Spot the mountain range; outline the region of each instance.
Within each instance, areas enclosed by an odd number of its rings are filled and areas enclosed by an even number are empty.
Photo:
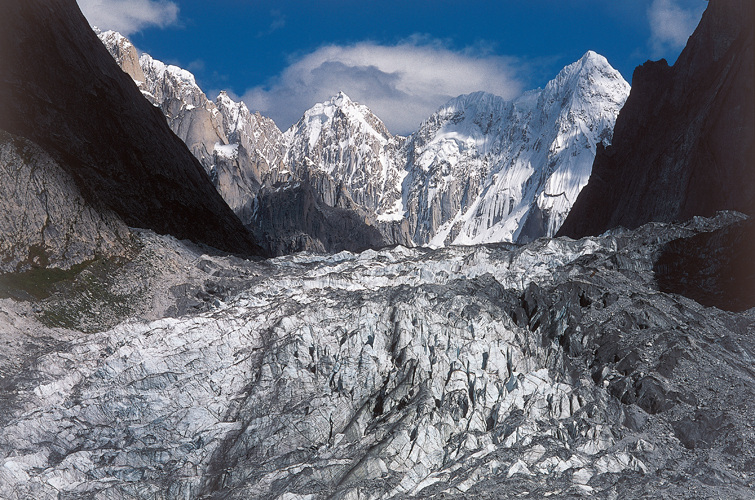
[[[210,103],[190,73],[175,66],[167,66],[144,53],[139,59],[131,43],[117,32],[105,32],[98,35],[123,70],[132,77],[149,101],[161,108],[174,132],[183,139],[205,168],[221,194],[243,222],[253,229],[261,224],[253,204],[261,189],[283,183],[305,182],[311,186],[318,204],[350,210],[380,231],[384,244],[422,245],[474,244],[506,241],[524,243],[542,236],[553,236],[560,227],[581,189],[587,184],[598,144],[610,145],[615,120],[629,93],[629,85],[605,58],[591,51],[564,69],[542,89],[531,91],[513,101],[480,92],[452,99],[421,124],[418,131],[406,137],[392,135],[378,117],[343,93],[312,107],[284,134],[270,121],[222,93]]]

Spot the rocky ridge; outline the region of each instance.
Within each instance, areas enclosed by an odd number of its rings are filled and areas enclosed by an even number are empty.
[[[214,102],[209,100],[196,83],[192,73],[173,65],[167,65],[147,54],[138,55],[129,41],[116,31],[98,32],[99,38],[124,71],[132,77],[148,101],[159,108],[165,116],[172,131],[186,143],[192,153],[199,161],[223,198],[244,224],[248,224],[252,218],[252,204],[270,169],[277,167],[283,156],[283,135],[271,120],[256,113],[252,115],[243,102],[235,102],[223,91]]]

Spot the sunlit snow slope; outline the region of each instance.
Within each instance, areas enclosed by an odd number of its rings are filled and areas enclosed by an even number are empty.
[[[407,146],[409,171],[412,178],[404,194],[411,208],[407,214],[414,229],[413,240],[420,245],[469,244],[503,241],[526,242],[541,236],[551,236],[557,231],[589,177],[597,143],[610,141],[615,120],[629,93],[629,85],[605,58],[589,51],[578,61],[566,67],[545,88],[528,92],[514,101],[505,101],[500,97],[480,92],[453,99],[422,124],[419,131],[411,136]]]

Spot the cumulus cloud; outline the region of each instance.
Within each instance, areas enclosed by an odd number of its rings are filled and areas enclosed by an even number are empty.
[[[276,78],[268,85],[249,89],[243,97],[249,108],[271,117],[283,130],[298,120],[306,109],[342,91],[352,99],[366,105],[379,117],[393,133],[405,134],[416,130],[421,121],[429,116],[448,100],[461,94],[482,90],[507,98],[513,98],[521,93],[523,85],[517,69],[517,62],[511,58],[476,53],[472,50],[454,51],[435,41],[429,42],[417,38],[395,45],[382,45],[371,42],[363,42],[347,46],[329,45],[296,59]]]
[[[676,0],[654,0],[648,10],[648,15],[651,31],[650,46],[654,57],[662,57],[669,51],[675,51],[685,47],[688,38],[693,32],[699,22],[705,7],[704,2],[700,0],[686,3],[691,6],[685,8]]]
[[[179,8],[175,2],[164,0],[77,0],[80,8],[90,24],[104,30],[113,30],[118,31],[125,35],[129,35],[151,26],[165,27],[176,22]]]

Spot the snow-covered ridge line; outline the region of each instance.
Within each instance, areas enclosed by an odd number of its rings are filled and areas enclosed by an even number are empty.
[[[174,129],[205,167],[224,197],[245,222],[250,222],[252,213],[246,213],[261,187],[283,181],[306,181],[312,185],[322,202],[331,206],[357,206],[367,214],[367,222],[376,225],[390,242],[438,247],[450,244],[474,244],[504,241],[524,243],[542,236],[552,236],[558,230],[590,174],[598,143],[610,143],[615,120],[629,93],[629,84],[598,54],[589,50],[581,59],[563,68],[543,89],[532,90],[511,101],[483,92],[459,96],[442,106],[408,137],[394,136],[368,107],[353,101],[343,92],[309,109],[283,134],[270,119],[250,112],[244,103],[235,101],[223,91],[213,103],[207,100],[190,72],[159,62],[144,53],[137,64],[145,76],[132,75],[150,101],[160,106]],[[129,63],[113,48],[128,43],[127,39],[110,31],[100,37],[125,70]]]

